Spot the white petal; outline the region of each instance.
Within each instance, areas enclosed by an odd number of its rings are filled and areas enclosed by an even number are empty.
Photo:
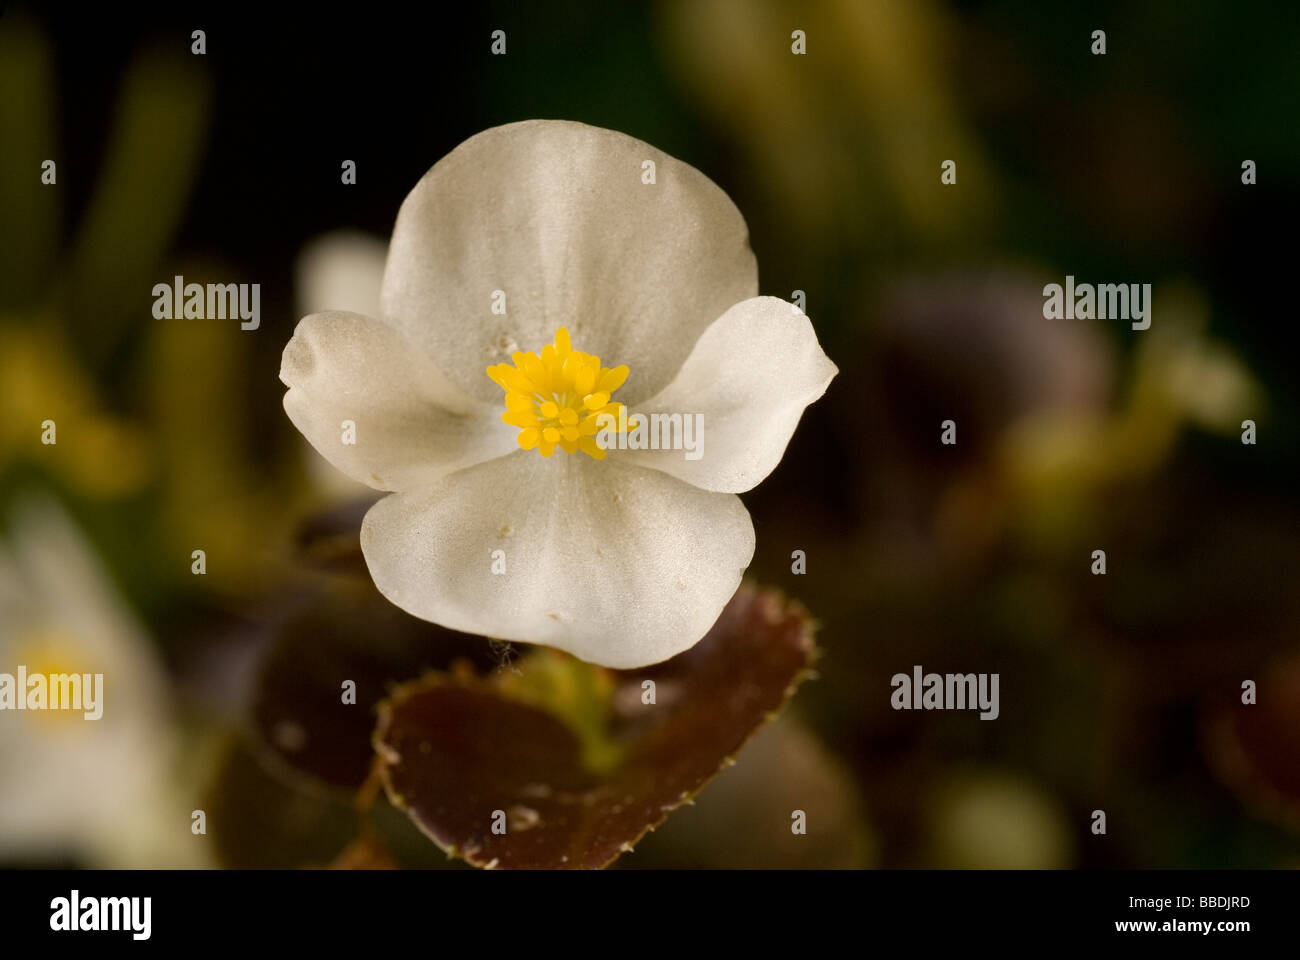
[[[510,456],[452,474],[427,491],[390,495],[371,508],[362,525],[361,546],[376,586],[390,601],[413,615],[465,632],[556,647],[588,661],[619,668],[643,666],[669,658],[701,640],[734,593],[754,551],[754,531],[747,511],[736,496],[704,492],[662,473],[624,463],[559,452],[547,460],[534,451],[518,451]],[[504,559],[505,573],[493,573],[494,559]]]
[[[610,451],[613,456],[658,469],[706,490],[737,493],[753,488],[778,465],[805,407],[821,397],[838,370],[821,348],[809,319],[787,302],[771,297],[758,297],[734,305],[706,330],[672,383],[659,394],[636,407],[635,413],[702,415],[702,440],[698,459],[687,459],[683,450]]]
[[[486,364],[508,361],[512,350],[538,351],[562,325],[569,329],[574,348],[601,356],[607,366],[629,365],[632,372],[618,399],[647,398],[669,382],[702,331],[729,306],[757,293],[757,272],[743,218],[724,192],[697,170],[632,137],[574,122],[533,120],[489,129],[462,143],[423,177],[401,206],[391,243],[381,299],[384,315],[425,350],[460,388],[489,401],[501,395],[484,371]],[[492,313],[493,293],[505,292],[505,315]],[[642,183],[644,161],[655,163],[655,184]]]
[[[165,762],[172,732],[165,703],[165,679],[148,638],[119,598],[85,538],[56,501],[40,494],[23,496],[8,515],[9,544],[0,544],[0,670],[13,672],[19,663],[39,672],[31,658],[56,656],[78,672],[104,675],[97,687],[101,717],[90,721],[75,713],[65,720],[27,711],[8,715],[0,723],[0,770],[22,770],[23,776],[0,777],[0,859],[90,856],[110,837],[128,830],[144,800],[165,783]]]
[[[289,388],[283,406],[294,424],[323,456],[344,473],[379,490],[395,490],[426,486],[445,473],[517,450],[514,430],[499,421],[500,409],[470,399],[448,383],[431,360],[389,325],[357,314],[335,312],[312,315],[301,320],[283,354],[280,378]],[[355,443],[346,443],[345,420],[355,424]]]

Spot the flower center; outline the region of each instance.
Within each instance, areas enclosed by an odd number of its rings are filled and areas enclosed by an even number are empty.
[[[629,373],[629,367],[603,368],[599,357],[573,350],[567,328],[558,328],[552,344],[544,345],[540,354],[516,352],[512,355],[513,365],[503,363],[487,367],[487,375],[505,390],[505,411],[502,415],[503,422],[521,428],[516,441],[523,450],[536,448],[543,457],[550,457],[558,446],[567,453],[581,451],[598,460],[606,456],[596,439],[602,413],[617,418],[624,405],[610,400],[611,394],[623,384]]]
[[[75,729],[77,725],[67,721],[74,719],[81,722],[83,713],[66,708],[54,709],[56,677],[77,677],[77,684],[83,683],[85,673],[94,671],[88,669],[83,656],[78,656],[78,644],[74,639],[58,630],[39,628],[18,638],[16,662],[25,666],[30,688],[31,678],[39,675],[45,678],[47,709],[31,712],[28,716],[39,720],[48,732]],[[28,689],[16,690],[17,697],[25,699],[28,695]],[[88,692],[82,689],[83,704]],[[15,665],[9,664],[5,668],[12,671]]]

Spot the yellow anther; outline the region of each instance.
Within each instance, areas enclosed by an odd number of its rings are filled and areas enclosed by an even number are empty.
[[[513,364],[497,364],[487,368],[487,375],[506,392],[503,422],[521,428],[516,441],[523,450],[537,449],[543,457],[550,457],[557,447],[568,453],[581,451],[599,461],[606,454],[596,441],[601,415],[608,414],[617,420],[623,404],[611,402],[611,394],[621,386],[629,374],[629,367],[603,368],[599,357],[574,350],[566,328],[556,330],[553,344],[544,345],[539,354],[519,351],[512,355]]]

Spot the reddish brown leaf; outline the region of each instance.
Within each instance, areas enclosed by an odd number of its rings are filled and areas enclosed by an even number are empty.
[[[476,865],[509,868],[592,868],[606,866],[701,788],[788,699],[816,656],[809,618],[803,610],[772,592],[758,592],[746,585],[737,593],[709,634],[692,649],[660,665],[632,671],[603,670],[564,656],[576,687],[598,688],[606,694],[601,750],[591,750],[590,735],[521,693],[528,680],[506,671],[489,678],[432,674],[402,687],[382,706],[375,741],[388,794],[438,845]],[[551,669],[535,655],[519,664],[523,672]],[[655,681],[655,704],[643,703],[643,682]],[[491,832],[496,811],[504,815],[506,833]],[[602,683],[587,683],[589,670],[601,674]]]

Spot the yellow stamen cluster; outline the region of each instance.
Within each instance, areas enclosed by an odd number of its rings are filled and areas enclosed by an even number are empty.
[[[623,384],[629,373],[629,367],[603,368],[599,357],[573,350],[567,328],[559,328],[555,334],[554,343],[545,345],[540,354],[516,352],[512,355],[513,365],[504,363],[487,367],[487,375],[505,390],[505,411],[502,415],[503,422],[521,428],[516,441],[525,450],[537,449],[543,457],[550,457],[558,446],[567,453],[581,451],[598,460],[605,458],[605,451],[597,444],[598,420],[603,413],[618,418],[623,405],[610,400],[610,395]]]

